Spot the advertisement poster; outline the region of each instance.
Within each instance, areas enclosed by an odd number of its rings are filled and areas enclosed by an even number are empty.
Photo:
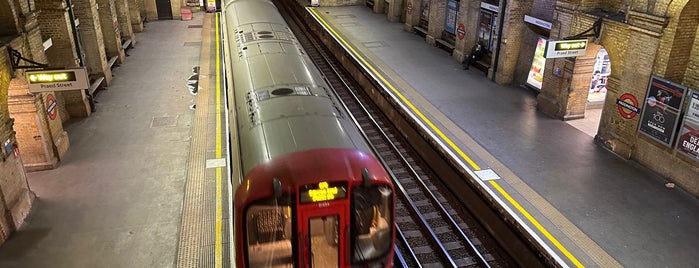
[[[445,24],[445,30],[450,33],[455,34],[456,34],[455,30],[456,26],[457,14],[459,3],[458,5],[459,2],[455,0],[448,0],[447,2],[447,6]]]
[[[686,88],[680,85],[654,76],[651,78],[649,88],[645,100],[638,131],[670,147],[675,131]]]
[[[543,37],[539,37],[538,42],[536,46],[532,63],[531,68],[528,75],[526,83],[540,91],[542,87],[543,78],[543,74],[546,60],[544,56],[545,52],[546,44],[547,40]]]
[[[680,130],[676,148],[677,151],[699,162],[699,94],[696,90],[692,92],[689,104]]]

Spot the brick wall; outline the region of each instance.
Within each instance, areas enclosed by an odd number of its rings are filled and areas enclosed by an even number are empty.
[[[129,5],[129,0],[116,0],[115,4],[117,15],[117,19],[119,23],[119,27],[121,34],[122,39],[131,39],[132,45],[135,45],[136,41],[135,35],[133,34],[133,30]]]
[[[681,82],[684,77],[690,58],[690,54],[696,38],[697,27],[699,24],[699,1],[691,1],[682,11],[679,20],[677,20],[676,29],[668,57],[669,61],[665,73],[664,77],[669,80]],[[659,51],[659,53],[665,53],[665,51]]]
[[[17,143],[13,127],[14,121],[10,116],[8,108],[8,93],[10,85],[12,71],[8,55],[6,51],[6,46],[0,46],[0,146],[0,158],[3,158],[0,162],[0,244],[4,243],[11,233],[15,231],[29,212],[34,198],[34,194],[29,189],[21,158],[15,156],[14,151],[7,154],[4,151],[4,142],[9,141],[11,145]]]
[[[97,0],[99,7],[99,13],[102,35],[104,39],[103,42],[105,49],[106,56],[108,60],[112,59],[113,57],[117,57],[117,63],[123,63],[125,56],[124,51],[121,45],[121,32],[117,18],[117,14],[115,4],[115,0]]]
[[[506,8],[504,23],[499,27],[503,27],[502,31],[503,35],[498,41],[507,39],[506,43],[501,44],[501,49],[498,61],[498,66],[496,76],[496,82],[499,84],[511,84],[514,79],[515,71],[522,46],[520,45],[527,39],[525,34],[528,30],[524,20],[524,16],[529,14],[533,5],[533,1],[510,1]],[[496,51],[493,51],[493,58],[495,57]],[[498,16],[503,16],[503,14],[498,14]],[[533,48],[531,51],[533,56]],[[498,36],[497,33],[493,35]]]
[[[10,36],[15,35],[19,32],[16,26],[16,18],[13,14],[12,11],[14,7],[13,2],[7,1],[2,1],[0,4],[0,36]]]
[[[124,0],[129,2],[129,11],[131,19],[132,28],[134,32],[142,32],[144,27],[143,25],[143,21],[145,13],[144,5],[143,0]]]
[[[99,14],[95,0],[74,1],[74,14],[80,21],[79,30],[83,50],[85,54],[86,66],[91,78],[98,76],[104,76],[107,83],[110,83],[112,78],[111,71],[108,67],[107,62],[106,53],[104,47],[104,40],[99,18]]]

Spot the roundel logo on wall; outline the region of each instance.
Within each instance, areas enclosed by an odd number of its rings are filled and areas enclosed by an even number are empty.
[[[620,96],[617,100],[618,111],[623,118],[630,119],[640,112],[639,105],[637,100],[635,96],[629,93],[625,93]]]
[[[457,34],[459,39],[462,40],[465,36],[465,27],[463,23],[459,23],[457,30]]]
[[[47,114],[52,121],[56,118],[58,110],[57,109],[57,103],[53,94],[48,94],[46,98],[46,110]]]

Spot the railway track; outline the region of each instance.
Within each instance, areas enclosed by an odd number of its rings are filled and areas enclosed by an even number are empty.
[[[322,73],[374,149],[378,156],[393,176],[398,198],[396,203],[397,255],[396,266],[415,267],[506,267],[514,265],[512,261],[493,241],[468,211],[462,207],[453,207],[458,201],[429,166],[411,146],[411,141],[405,139],[387,117],[382,115],[387,111],[381,111],[363,91],[353,77],[347,73],[324,46],[299,25],[304,25],[292,14],[290,7],[279,6],[296,36]]]

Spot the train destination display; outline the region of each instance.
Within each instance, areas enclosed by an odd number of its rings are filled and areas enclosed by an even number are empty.
[[[301,203],[317,202],[328,201],[339,199],[344,199],[346,196],[347,187],[345,183],[335,183],[321,182],[316,185],[308,185],[301,188],[300,195],[300,199]]]

